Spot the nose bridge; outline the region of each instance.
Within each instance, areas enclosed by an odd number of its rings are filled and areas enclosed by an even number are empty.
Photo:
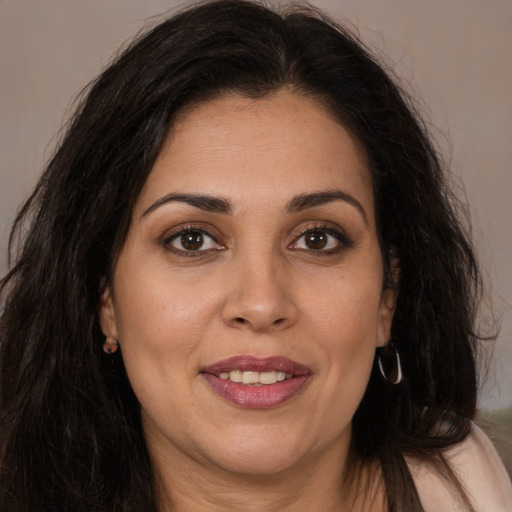
[[[285,263],[276,251],[269,249],[258,251],[245,251],[237,256],[228,278],[231,282],[228,287],[230,291],[227,296],[223,312],[224,322],[233,327],[243,327],[258,331],[271,331],[287,327],[296,321],[297,311],[288,282],[288,271]]]

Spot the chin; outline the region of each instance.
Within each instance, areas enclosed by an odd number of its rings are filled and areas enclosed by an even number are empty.
[[[290,456],[287,454],[273,454],[270,456],[263,455],[249,454],[245,457],[237,457],[227,460],[223,460],[222,467],[229,472],[237,474],[241,476],[256,477],[261,477],[272,476],[292,470],[298,462],[297,457]]]
[[[269,439],[270,436],[253,436],[249,439],[241,439],[232,438],[230,444],[221,454],[217,453],[211,458],[214,463],[228,471],[242,475],[263,477],[285,472],[291,469],[301,462],[305,456],[300,447],[301,443],[292,443],[290,438],[277,440]]]

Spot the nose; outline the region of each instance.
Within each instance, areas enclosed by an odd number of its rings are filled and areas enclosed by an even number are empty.
[[[259,333],[271,333],[288,328],[296,323],[298,316],[298,308],[293,296],[293,282],[289,271],[281,264],[270,257],[240,261],[236,268],[232,268],[228,277],[229,283],[226,283],[228,292],[226,296],[222,311],[223,322],[230,327],[249,330]]]

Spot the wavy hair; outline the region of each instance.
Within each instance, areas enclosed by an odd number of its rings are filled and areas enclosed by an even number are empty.
[[[382,470],[389,511],[423,511],[403,455],[437,462],[440,471],[463,492],[442,455],[443,450],[467,437],[476,405],[475,322],[479,290],[479,274],[470,240],[455,200],[447,187],[447,174],[425,128],[407,96],[355,35],[311,7],[292,7],[279,13],[258,3],[235,0],[219,0],[187,8],[142,34],[89,86],[61,142],[32,195],[21,208],[10,237],[11,269],[1,281],[0,354],[0,510],[12,512],[57,511],[96,511],[135,512],[156,510],[151,462],[143,439],[139,406],[128,381],[121,358],[110,360],[102,351],[103,338],[98,321],[99,296],[108,282],[129,228],[132,209],[178,112],[186,107],[231,92],[257,99],[285,87],[321,101],[361,144],[366,153],[372,177],[378,229],[386,277],[384,286],[398,286],[398,299],[391,336],[400,353],[406,378],[396,387],[383,381],[375,366],[365,395],[354,417],[350,460],[356,468],[377,463]],[[391,262],[399,260],[399,279],[397,284]]]

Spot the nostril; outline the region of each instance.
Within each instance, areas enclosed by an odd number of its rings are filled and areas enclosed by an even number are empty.
[[[278,319],[273,322],[275,324],[273,325],[278,325],[282,324],[285,320],[285,318],[280,318]]]
[[[236,323],[243,324],[247,321],[244,318],[240,317],[234,319]]]

